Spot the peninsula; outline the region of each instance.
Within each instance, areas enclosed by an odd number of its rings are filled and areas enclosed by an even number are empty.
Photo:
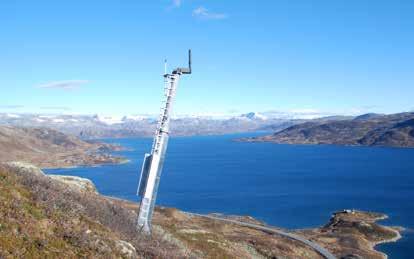
[[[84,141],[74,136],[68,135],[52,129],[44,128],[18,127],[10,126],[0,126],[0,162],[17,161],[29,162],[42,168],[58,168],[80,166],[89,166],[112,163],[122,163],[127,161],[126,159],[111,155],[110,152],[122,149],[122,147],[97,141],[91,142]]]

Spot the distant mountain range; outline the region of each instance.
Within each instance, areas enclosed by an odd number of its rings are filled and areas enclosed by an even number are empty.
[[[358,117],[337,115],[321,114],[306,111],[300,112],[279,112],[275,111],[261,113],[253,112],[232,116],[211,116],[203,115],[199,116],[191,115],[174,117],[171,122],[171,134],[177,136],[208,135],[216,135],[249,132],[261,132],[259,131],[278,132],[298,124],[309,123],[309,127],[313,126],[322,125],[328,122],[334,122],[338,123],[342,122],[347,125],[346,121],[354,120],[355,122],[369,120],[373,120],[384,116],[379,114],[366,114]],[[157,116],[151,116],[136,115],[120,116],[84,115],[29,114],[22,114],[0,113],[0,125],[15,126],[13,127],[49,128],[84,139],[103,138],[132,137],[153,137],[157,123]],[[304,139],[296,141],[299,143],[312,142],[318,142],[320,139]],[[326,141],[321,139],[321,143]]]
[[[69,134],[85,138],[125,137],[146,136],[153,136],[157,123],[157,118],[154,116],[113,116],[91,115],[61,115],[39,114],[20,114],[0,113],[0,125],[5,125],[23,127],[42,127],[54,129]],[[315,114],[270,112],[262,113],[251,112],[249,113],[233,116],[194,116],[194,115],[174,117],[171,122],[171,129],[172,135],[184,136],[193,135],[204,135],[223,134],[247,132],[259,131],[280,130],[301,122],[307,121],[316,116]]]
[[[315,121],[310,121],[294,125],[270,135],[259,137],[241,139],[244,141],[253,141],[295,144],[327,144],[350,145],[379,146],[410,147],[414,147],[414,112],[401,113],[388,115],[380,114],[365,114],[351,119],[339,120],[338,119],[325,121],[321,120]]]

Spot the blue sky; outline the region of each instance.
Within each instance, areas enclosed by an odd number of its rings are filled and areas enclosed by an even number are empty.
[[[227,1],[177,0],[173,1],[105,0],[38,1],[2,0],[0,4],[0,85],[1,93],[0,112],[12,112],[132,114],[158,113],[162,91],[163,60],[167,57],[171,67],[186,65],[186,50],[192,47],[194,73],[182,79],[177,96],[175,114],[234,113],[274,110],[288,111],[297,110],[311,110],[335,113],[396,112],[414,110],[414,1],[351,0],[347,1],[277,1]]]

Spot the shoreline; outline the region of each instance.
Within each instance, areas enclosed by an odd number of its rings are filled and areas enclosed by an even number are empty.
[[[325,227],[323,225],[315,226],[311,228],[305,229],[291,229],[281,228],[280,226],[272,225],[267,224],[266,222],[260,221],[253,217],[246,215],[227,215],[215,212],[217,213],[210,213],[205,215],[207,216],[216,214],[220,217],[231,220],[234,219],[238,220],[241,222],[250,223],[252,222],[259,225],[266,227],[277,229],[283,229],[288,232],[306,238],[327,249],[331,251],[335,251],[335,249],[329,245],[324,244],[323,239],[318,240],[318,236],[323,232],[319,232]],[[383,258],[387,259],[388,255],[381,251],[376,249],[376,246],[382,244],[396,242],[403,237],[400,232],[405,229],[402,227],[394,227],[379,225],[379,226],[395,234],[395,237],[388,239],[384,239],[380,241],[370,241],[367,239],[365,239],[368,245],[365,251],[369,253],[371,252],[375,253]],[[138,210],[139,204],[140,203],[116,197],[99,194],[103,197],[115,202],[119,202],[125,206],[134,210]],[[193,214],[193,213],[174,208],[170,208],[159,205],[160,206],[156,206],[156,210],[173,209],[180,213],[189,214]],[[367,222],[371,222],[373,225],[377,221],[389,218],[388,215],[383,214],[379,217],[370,220],[368,219]],[[358,211],[359,214],[366,214],[369,219],[369,217],[371,212]],[[315,240],[312,235],[308,234],[309,230],[311,232],[317,232]],[[362,248],[358,248],[362,251],[365,250]],[[350,238],[348,237],[342,236],[342,238]],[[364,234],[359,234],[362,236]],[[363,220],[360,222],[364,222]]]
[[[403,238],[403,237],[401,233],[402,232],[406,230],[404,227],[397,226],[399,227],[393,226],[386,226],[382,225],[384,228],[394,233],[395,233],[396,236],[390,239],[378,241],[376,242],[371,242],[372,249],[376,251],[377,251],[383,255],[385,259],[388,259],[389,257],[388,255],[381,251],[376,249],[380,245],[390,243],[394,243]],[[388,215],[384,215],[384,216],[378,219],[378,221],[385,220],[383,219],[387,219],[390,217]]]
[[[402,237],[401,232],[397,230],[392,227],[384,226],[384,227],[390,231],[394,232],[396,235],[396,237],[386,240],[379,241],[375,242],[371,242],[372,248],[372,250],[374,250],[383,255],[384,258],[387,259],[389,258],[388,255],[381,251],[376,249],[378,245],[389,243],[391,243],[398,242]]]
[[[322,146],[326,145],[330,146],[347,147],[361,147],[382,148],[386,148],[405,149],[414,149],[414,146],[404,146],[382,145],[373,145],[353,144],[349,144],[327,143],[321,143],[299,142],[284,142],[272,140],[260,139],[267,136],[263,136],[258,138],[256,137],[252,137],[233,139],[234,142],[247,143],[267,143],[285,145],[297,145]]]
[[[84,164],[63,166],[49,167],[39,167],[43,170],[50,170],[67,169],[86,168],[90,167],[91,168],[95,168],[104,166],[109,165],[119,165],[126,164],[131,162],[131,160],[127,159],[122,159],[122,161],[116,162],[112,162],[104,163],[106,162],[101,163],[91,164]]]

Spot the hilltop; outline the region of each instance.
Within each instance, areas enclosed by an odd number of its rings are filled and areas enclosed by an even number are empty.
[[[7,163],[0,166],[0,257],[5,258],[66,258],[71,257],[106,258],[284,258],[322,258],[316,252],[306,245],[287,238],[244,226],[237,225],[188,214],[173,208],[157,207],[155,211],[152,236],[146,237],[136,229],[136,221],[138,204],[100,195],[91,183],[87,180],[79,178],[55,177],[51,178],[35,167],[20,163]],[[327,225],[320,228],[301,230],[290,232],[304,237],[325,247],[339,258],[385,258],[385,255],[374,250],[375,244],[399,239],[399,233],[397,229],[379,225],[374,222],[386,216],[382,214],[356,211],[344,211],[333,214]],[[229,218],[259,225],[265,224],[248,216],[225,216]]]
[[[326,144],[349,145],[378,146],[407,147],[414,147],[414,113],[401,113],[388,115],[376,114],[367,114],[356,117],[352,119],[327,121],[312,121],[294,125],[271,135],[242,139],[243,141],[258,142],[269,142],[287,144]]]
[[[125,161],[121,158],[112,156],[107,152],[120,149],[121,147],[99,142],[92,143],[84,141],[76,137],[59,132],[55,130],[44,128],[15,127],[13,126],[0,126],[0,162],[13,161],[23,161],[32,163],[41,167],[66,167],[82,165],[94,165],[108,163],[119,163]]]

